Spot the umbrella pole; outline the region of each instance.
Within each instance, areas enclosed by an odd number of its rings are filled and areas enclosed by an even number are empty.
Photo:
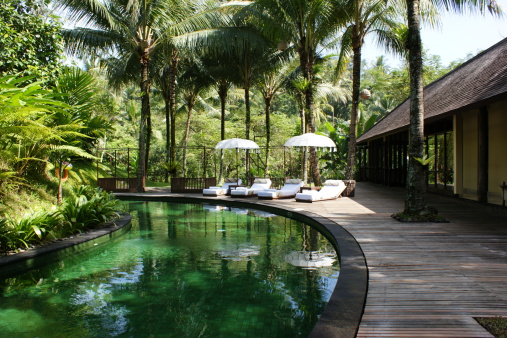
[[[239,183],[239,171],[238,156],[239,150],[237,147],[236,152],[236,161],[237,173],[237,177]]]
[[[207,169],[207,159],[206,148],[207,147],[203,146],[203,155],[204,161],[203,172],[203,176],[206,181]]]
[[[308,163],[307,148],[305,145],[302,150],[302,162],[303,180],[305,183],[305,185],[308,181]]]
[[[285,146],[283,149],[283,160],[282,171],[285,175],[286,171],[286,155]]]

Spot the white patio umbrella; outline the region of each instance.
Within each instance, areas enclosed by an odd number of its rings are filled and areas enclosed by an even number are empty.
[[[255,142],[251,140],[244,139],[238,138],[231,138],[233,139],[228,139],[218,142],[216,146],[215,147],[216,150],[223,149],[236,149],[236,164],[238,176],[239,176],[238,163],[238,153],[239,149],[250,150],[255,149],[259,149],[259,145]]]
[[[333,140],[326,136],[320,135],[313,133],[306,133],[301,135],[293,137],[289,139],[285,142],[284,147],[304,147],[304,152],[306,152],[306,147],[312,147],[327,148],[335,152],[337,147]],[[306,182],[306,173],[304,173],[304,179]]]
[[[251,140],[244,139],[238,138],[231,138],[233,139],[228,139],[218,142],[216,146],[215,145],[215,149],[259,149],[259,148],[258,144]]]
[[[337,147],[333,140],[326,136],[320,135],[313,133],[306,133],[301,135],[293,137],[286,141],[284,145],[286,147],[312,147],[329,148],[335,151]]]

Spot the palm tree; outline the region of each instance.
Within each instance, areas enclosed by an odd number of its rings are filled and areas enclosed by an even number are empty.
[[[313,79],[315,107],[314,111],[316,128],[319,122],[326,119],[323,109],[327,108],[334,109],[334,107],[330,107],[329,102],[346,102],[350,97],[349,84],[344,81],[339,81],[339,83],[332,83],[328,82],[323,78],[325,66],[329,61],[329,57],[325,57],[316,59],[316,64],[320,66],[314,68],[314,75]],[[301,133],[308,133],[306,127],[307,123],[304,111],[306,99],[305,93],[310,83],[302,76],[300,67],[298,67],[288,76],[285,85],[285,90],[293,96],[297,104],[299,115],[301,122]],[[307,157],[307,153],[305,149],[302,153],[302,176],[305,183],[308,178]]]
[[[395,20],[396,16],[396,12],[392,1],[377,0],[354,0],[346,2],[350,17],[350,21],[341,39],[341,49],[335,73],[336,80],[346,68],[346,65],[352,53],[353,57],[352,84],[352,102],[350,114],[349,141],[349,147],[347,160],[346,179],[352,180],[354,176],[357,129],[357,122],[360,91],[362,52],[365,37],[371,33],[375,33],[380,44],[384,45],[388,49],[401,53],[404,49],[403,48],[402,40],[398,38],[397,34],[400,30],[401,25]]]
[[[165,175],[165,182],[168,182],[169,175],[176,175],[174,163],[175,158],[176,120],[176,84],[177,70],[180,59],[178,51],[172,45],[164,45],[159,52],[153,66],[154,70],[153,73],[155,82],[164,102],[165,108],[166,150],[166,161],[168,165]]]
[[[266,130],[265,133],[266,137],[265,172],[267,176],[269,169],[269,157],[270,153],[269,148],[271,144],[271,124],[270,120],[271,110],[271,105],[274,99],[279,92],[282,86],[286,83],[288,76],[293,70],[295,68],[295,64],[290,62],[286,59],[276,54],[270,54],[267,59],[263,62],[267,69],[261,73],[263,74],[257,78],[256,83],[258,89],[261,93],[263,97],[265,112],[265,126]]]
[[[305,101],[307,132],[315,132],[313,72],[318,47],[328,41],[344,23],[345,14],[342,2],[338,0],[316,0],[312,1],[292,0],[282,0],[278,1],[266,0],[257,0],[251,7],[256,13],[260,13],[263,24],[262,28],[263,34],[272,40],[286,42],[298,54],[301,71],[307,83],[304,95]],[[316,150],[311,148],[311,163],[315,184],[321,185],[321,181]]]
[[[230,65],[233,61],[231,55],[223,50],[208,50],[207,52],[200,56],[204,67],[207,71],[209,75],[213,80],[213,86],[218,96],[220,103],[220,140],[224,140],[225,138],[226,107],[227,102],[230,90],[233,89],[235,84],[241,82],[237,72],[230,72]],[[224,176],[223,149],[220,152],[220,161],[218,182],[220,182]]]
[[[89,28],[77,28],[63,30],[63,35],[69,50],[77,55],[93,55],[98,50],[103,58],[108,52],[113,56],[108,64],[109,68],[110,78],[126,82],[132,81],[133,77],[137,76],[141,90],[141,109],[139,143],[139,155],[137,167],[137,178],[136,191],[141,192],[146,171],[148,134],[150,111],[150,92],[152,77],[150,73],[150,63],[160,47],[172,43],[174,37],[184,35],[200,29],[218,25],[216,15],[207,11],[207,5],[200,2],[189,0],[168,1],[164,0],[55,0],[56,4],[66,9],[65,13],[75,22],[84,22]]]
[[[184,69],[183,73],[179,77],[178,82],[181,93],[181,97],[183,100],[187,110],[187,120],[183,138],[182,139],[181,145],[183,149],[182,172],[184,177],[186,174],[186,146],[187,148],[190,129],[190,124],[193,110],[200,95],[212,86],[213,82],[213,79],[203,67],[199,60],[196,60],[187,62],[183,65]]]
[[[426,197],[426,189],[424,175],[424,115],[423,92],[422,63],[422,43],[420,31],[420,0],[407,0],[407,9],[408,37],[407,44],[409,64],[410,80],[410,113],[409,142],[409,157],[407,177],[407,187],[405,201],[404,214],[424,216],[432,213],[428,211]],[[492,14],[500,14],[500,10],[494,0],[464,0],[460,1],[446,0],[441,2],[432,0],[437,5],[446,10],[462,11],[466,9],[478,10],[483,14],[487,8]]]
[[[303,134],[307,132],[306,126],[305,109],[306,106],[305,93],[308,87],[308,82],[301,74],[299,67],[288,76],[288,80],[284,83],[285,91],[289,93],[294,99],[296,103],[299,117],[300,120],[301,132]],[[308,179],[307,150],[303,147],[301,163],[302,178],[305,183]]]
[[[115,58],[111,58],[108,67],[110,78],[118,82],[131,81],[135,73],[140,74],[141,104],[140,132],[138,144],[139,150],[136,191],[141,192],[143,191],[146,168],[148,133],[148,125],[150,113],[150,91],[151,85],[150,64],[154,51],[165,36],[166,22],[174,22],[174,18],[184,19],[185,6],[175,6],[173,2],[153,0],[121,0],[117,1],[81,0],[56,0],[56,3],[66,9],[71,19],[77,21],[84,20],[89,28],[77,28],[64,30],[63,35],[69,50],[78,55],[94,54],[97,48],[103,53],[113,53]]]

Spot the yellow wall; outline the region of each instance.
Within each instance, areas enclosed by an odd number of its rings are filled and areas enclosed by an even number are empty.
[[[458,114],[453,116],[453,136],[454,154],[453,158],[454,162],[453,164],[454,176],[454,194],[457,195],[462,196],[463,192],[463,183],[461,178],[463,177],[463,119],[462,114]]]
[[[454,168],[455,176],[455,183],[454,192],[461,197],[469,199],[477,200],[478,182],[478,110],[474,110],[457,114],[454,118],[455,156]],[[488,165],[488,202],[495,204],[502,204],[502,191],[500,186],[504,181],[507,182],[507,100],[488,106],[488,144],[489,148]]]
[[[488,141],[489,145],[488,182],[488,202],[498,204],[502,204],[502,191],[500,187],[503,181],[507,182],[507,101],[503,101],[489,106],[488,122],[489,126],[489,137]]]
[[[462,166],[461,170],[462,174],[461,181],[462,189],[462,197],[477,200],[478,169],[478,110],[470,111],[460,114],[462,118],[462,141],[463,149]],[[460,180],[457,176],[456,179]]]

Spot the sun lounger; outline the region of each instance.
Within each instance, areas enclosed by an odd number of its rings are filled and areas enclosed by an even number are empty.
[[[258,192],[259,199],[272,199],[287,198],[291,198],[295,196],[299,192],[300,188],[305,184],[301,179],[288,179],[280,190],[274,189],[269,189],[263,190]]]
[[[344,190],[345,190],[346,186],[342,180],[327,180],[324,185],[320,191],[312,190],[305,191],[301,193],[297,193],[295,197],[296,197],[296,201],[303,202],[312,202],[324,200],[335,199],[339,197]]]
[[[229,189],[230,189],[230,186],[239,185],[242,183],[241,179],[238,180],[233,178],[226,178],[224,183],[223,186],[211,186],[211,187],[207,189],[203,189],[203,195],[208,196],[216,196],[223,195],[227,194]]]
[[[231,190],[231,197],[248,197],[257,196],[258,192],[262,190],[265,190],[270,188],[272,181],[268,178],[256,178],[250,188],[243,187],[239,187],[235,189]]]

